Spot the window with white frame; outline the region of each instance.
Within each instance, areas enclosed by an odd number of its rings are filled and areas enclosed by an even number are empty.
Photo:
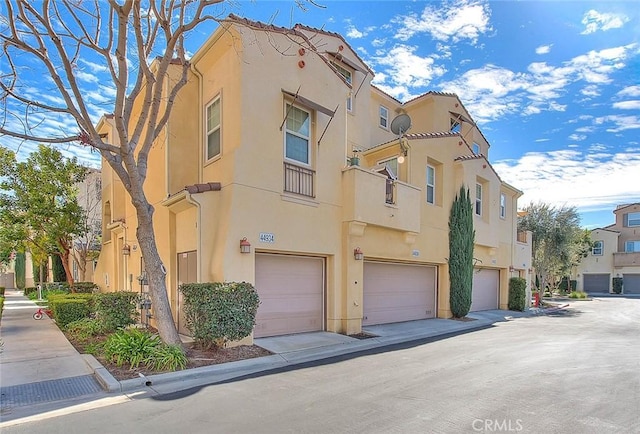
[[[393,177],[398,178],[398,157],[394,157],[389,159],[378,162],[379,165],[384,165],[388,166],[391,171],[393,172]]]
[[[221,100],[219,96],[206,106],[206,161],[213,159],[221,154]]]
[[[625,246],[625,252],[629,253],[634,252],[640,252],[640,241],[636,240],[632,241],[626,241]]]
[[[635,212],[631,213],[625,214],[625,227],[633,227],[640,226],[640,212]]]
[[[381,105],[379,108],[379,126],[385,129],[389,128],[388,124],[389,112],[387,108]]]
[[[505,219],[506,217],[506,195],[503,193],[501,193],[500,196],[500,218]]]
[[[331,62],[332,64],[340,74],[344,77],[346,82],[350,84],[352,84],[352,72],[341,65],[335,62]],[[346,102],[346,106],[348,111],[352,111],[352,97],[350,92]]]
[[[479,155],[480,153],[480,148],[479,144],[478,144],[474,142],[472,145],[472,150],[475,155]]]
[[[483,188],[482,184],[478,183],[476,183],[476,188],[475,209],[475,214],[479,216],[483,215],[482,214],[482,210]]]
[[[287,104],[287,114],[285,140],[285,159],[292,160],[308,165],[310,164],[310,113],[297,107]]]
[[[602,256],[603,254],[604,242],[600,240],[598,241],[593,242],[592,253],[594,256]]]
[[[436,176],[435,169],[432,165],[427,165],[426,174],[426,201],[431,204],[435,204],[435,188]]]

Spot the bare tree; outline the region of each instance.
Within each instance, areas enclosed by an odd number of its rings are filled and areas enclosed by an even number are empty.
[[[129,195],[138,219],[136,234],[148,275],[150,291],[160,336],[167,343],[177,344],[181,342],[172,318],[165,279],[165,269],[158,251],[153,226],[154,210],[143,189],[148,169],[148,158],[151,147],[167,123],[177,94],[186,83],[189,66],[184,47],[185,35],[203,22],[218,19],[206,12],[209,7],[224,0],[132,0],[120,1],[44,0],[37,2],[26,0],[5,0],[5,15],[2,21],[2,42],[0,87],[4,116],[0,121],[0,134],[42,143],[59,144],[77,141],[98,151],[120,179]],[[105,67],[115,93],[111,108],[117,134],[117,143],[107,143],[96,130],[94,123],[99,115],[93,110],[79,82],[82,61],[89,59]],[[37,95],[22,79],[27,67],[33,68],[53,82],[49,95]],[[73,128],[57,134],[43,128],[47,120],[53,118]],[[175,68],[179,69],[178,80],[170,80],[169,73]]]
[[[87,264],[97,259],[100,252],[101,228],[101,184],[99,176],[100,171],[90,171],[87,176],[84,182],[79,185],[78,202],[83,210],[81,225],[82,225],[82,231],[76,235],[73,241],[74,245],[71,252],[73,260],[77,267],[80,281],[86,281]]]

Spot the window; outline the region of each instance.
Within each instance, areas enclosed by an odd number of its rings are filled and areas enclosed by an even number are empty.
[[[475,214],[479,216],[483,215],[482,214],[482,195],[483,191],[482,184],[478,183],[476,185],[476,189],[475,210]]]
[[[501,193],[500,196],[500,218],[505,219],[506,217],[506,195],[503,193]]]
[[[640,241],[627,241],[625,244],[625,252],[640,252]]]
[[[625,214],[624,218],[625,222],[624,226],[627,227],[633,227],[640,226],[640,212],[635,212],[631,213]]]
[[[394,178],[398,178],[398,159],[399,158],[395,157],[390,159],[381,161],[377,164],[381,165],[385,165],[388,166],[391,171],[394,172],[392,174]]]
[[[601,256],[603,255],[603,251],[604,243],[603,241],[595,241],[592,248],[592,254],[595,256]]]
[[[459,119],[451,118],[450,125],[450,131],[454,133],[460,133],[461,131],[461,124]]]
[[[431,204],[435,204],[435,169],[433,166],[427,165],[426,178],[426,201]]]
[[[220,155],[221,151],[221,104],[220,97],[218,97],[206,107],[206,132],[207,138],[206,161],[210,160]]]
[[[310,113],[294,106],[287,104],[286,134],[285,135],[285,158],[299,162],[308,165],[310,164]]]
[[[475,143],[473,143],[472,148],[472,150],[475,155],[479,155],[480,153],[480,148],[479,144]]]
[[[389,113],[387,108],[383,106],[379,106],[379,126],[383,128],[388,129],[388,119]]]
[[[336,69],[345,79],[347,83],[352,84],[352,72],[339,64],[335,62],[331,62],[332,64]],[[351,92],[348,97],[346,102],[346,106],[348,111],[352,111],[352,99]]]

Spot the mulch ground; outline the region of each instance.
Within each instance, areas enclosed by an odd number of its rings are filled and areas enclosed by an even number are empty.
[[[187,369],[200,367],[266,356],[271,355],[271,352],[261,347],[254,345],[243,345],[238,347],[227,348],[201,349],[192,347],[187,349],[188,364]],[[135,378],[139,378],[140,374],[147,376],[157,374],[165,373],[171,371],[154,371],[150,370],[145,367],[141,367],[134,369],[129,369],[129,366],[118,366],[99,355],[95,355],[96,359],[119,381]],[[106,336],[96,338],[92,343],[81,342],[75,341],[72,336],[67,335],[67,339],[81,354],[87,353],[86,348],[90,345],[106,340]]]

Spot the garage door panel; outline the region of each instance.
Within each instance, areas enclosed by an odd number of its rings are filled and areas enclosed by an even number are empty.
[[[363,325],[372,325],[431,318],[435,317],[435,280],[436,272],[434,266],[422,266],[403,264],[364,262],[364,309]]]
[[[470,310],[471,312],[478,311],[498,309],[499,285],[499,270],[485,269],[474,269],[472,292],[472,302]]]
[[[261,301],[256,317],[256,325],[254,329],[254,337],[261,337],[323,330],[324,276],[324,260],[320,258],[301,257],[278,255],[256,254],[256,289]]]
[[[640,294],[640,274],[623,274],[623,294]]]
[[[584,292],[591,293],[609,293],[610,280],[610,274],[606,273],[594,273],[592,274],[584,274],[583,279]]]

